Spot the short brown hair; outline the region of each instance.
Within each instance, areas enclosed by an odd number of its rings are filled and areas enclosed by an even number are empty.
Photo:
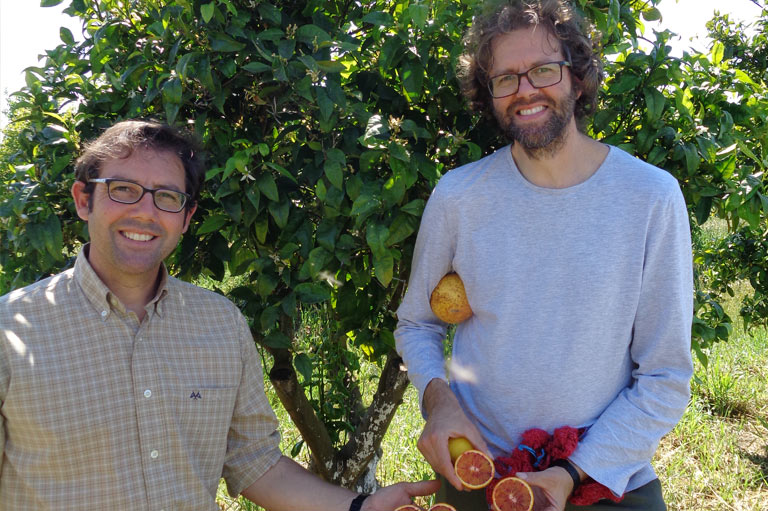
[[[180,159],[185,171],[185,192],[191,196],[192,200],[187,202],[187,209],[193,207],[199,197],[200,189],[204,179],[204,166],[199,143],[195,137],[163,123],[151,120],[126,120],[114,124],[95,140],[87,144],[82,154],[75,163],[75,171],[76,179],[86,183],[85,193],[92,194],[94,187],[94,183],[88,183],[89,179],[98,177],[101,166],[107,160],[129,158],[137,148],[171,152]]]
[[[465,51],[460,58],[458,71],[462,92],[469,101],[472,109],[492,116],[492,99],[488,86],[492,55],[492,42],[497,36],[532,26],[542,26],[561,42],[565,56],[571,61],[571,73],[577,78],[581,94],[576,103],[574,115],[581,126],[585,117],[594,112],[597,100],[597,93],[603,77],[602,64],[590,35],[591,28],[566,0],[508,0],[503,2],[491,2],[493,6],[474,20],[465,38]]]

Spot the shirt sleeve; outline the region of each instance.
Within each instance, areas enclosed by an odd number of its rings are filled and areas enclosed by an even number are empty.
[[[670,431],[680,419],[690,397],[689,384],[693,369],[690,347],[693,306],[693,283],[692,256],[689,221],[682,195],[677,187],[675,194],[655,208],[650,217],[640,296],[629,353],[635,365],[630,386],[621,391],[586,433],[571,459],[593,478],[618,495],[623,494],[631,477],[645,467],[652,458],[662,437]]]
[[[223,472],[229,494],[233,496],[238,495],[270,469],[280,459],[278,422],[264,391],[264,379],[260,357],[245,319],[238,311],[236,320],[241,343],[242,362],[242,373],[227,441],[227,452]]]
[[[443,343],[446,336],[447,324],[438,319],[432,311],[429,302],[432,291],[443,276],[452,270],[452,262],[455,251],[455,238],[437,187],[428,201],[423,214],[415,246],[408,287],[404,299],[397,311],[398,323],[395,335],[397,352],[402,358],[407,368],[409,379],[418,392],[420,406],[422,403],[424,390],[432,379],[439,378],[447,381],[446,375]]]

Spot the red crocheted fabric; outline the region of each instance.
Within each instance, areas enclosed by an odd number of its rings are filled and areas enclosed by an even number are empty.
[[[494,479],[486,488],[486,498],[490,506],[493,489],[501,478],[512,475],[518,472],[530,472],[546,470],[555,460],[567,458],[576,449],[581,431],[568,426],[564,426],[555,430],[552,435],[543,430],[534,428],[523,433],[521,442],[517,449],[505,457],[499,457],[494,460],[496,471],[500,476]],[[569,499],[570,504],[579,506],[590,505],[602,499],[608,499],[618,503],[623,497],[617,497],[605,486],[592,479],[588,478],[578,486]]]

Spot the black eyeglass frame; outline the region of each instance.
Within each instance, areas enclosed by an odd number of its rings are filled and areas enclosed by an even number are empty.
[[[557,85],[563,80],[563,65],[569,68],[573,66],[570,61],[564,60],[543,63],[535,66],[521,73],[503,73],[493,76],[488,79],[487,86],[492,98],[499,99],[513,95],[520,91],[519,89],[522,77],[525,77],[533,88],[539,89]],[[528,73],[543,66],[551,65],[550,64],[559,64],[560,77],[556,82],[543,86],[538,86],[534,85],[529,76]],[[502,76],[518,76],[517,88],[513,92],[499,96],[495,96],[493,90],[493,80]]]
[[[150,193],[153,199],[153,203],[155,207],[162,211],[172,213],[177,213],[182,211],[192,199],[191,195],[180,191],[167,188],[159,188],[155,189],[147,188],[138,183],[126,179],[110,178],[94,178],[87,181],[90,183],[103,183],[107,185],[107,194],[111,201],[123,204],[133,204],[137,203],[143,198],[146,193]],[[114,182],[127,183],[140,187],[143,190],[136,200],[132,201],[119,200],[113,197],[110,184]],[[170,192],[181,195],[183,198],[180,208],[176,210],[165,209],[158,204],[155,193],[160,192]]]

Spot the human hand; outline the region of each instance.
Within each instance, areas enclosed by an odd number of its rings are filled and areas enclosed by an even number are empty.
[[[552,467],[548,469],[540,472],[535,472],[517,473],[516,477],[524,480],[530,485],[534,495],[534,502],[533,511],[563,511],[567,500],[573,489],[573,481],[566,470],[560,467]]]
[[[466,437],[475,449],[489,453],[486,443],[475,426],[465,415],[452,391],[445,381],[437,379],[430,381],[424,395],[424,403],[427,414],[426,424],[416,446],[435,471],[445,477],[448,482],[458,490],[466,490],[455,473],[448,448],[448,438]]]
[[[363,501],[361,511],[392,511],[398,507],[403,505],[412,503],[412,497],[417,496],[424,496],[433,494],[440,488],[440,481],[436,480],[429,480],[418,482],[403,482],[382,488],[377,491]]]

